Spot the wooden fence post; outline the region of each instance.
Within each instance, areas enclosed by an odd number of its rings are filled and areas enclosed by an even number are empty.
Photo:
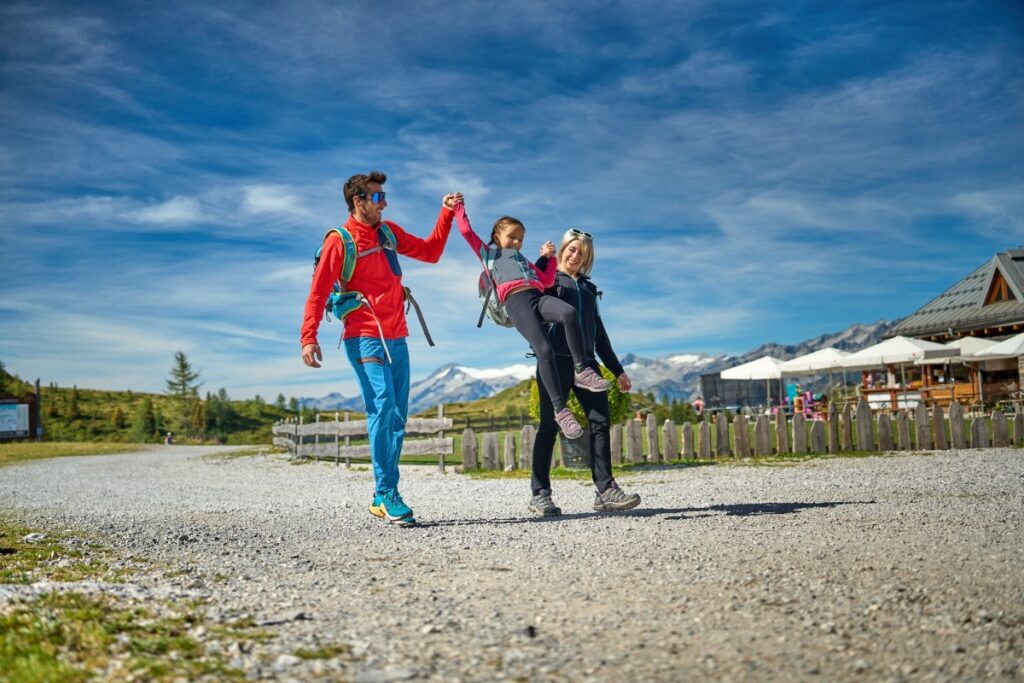
[[[623,427],[619,424],[615,424],[610,426],[610,433],[609,437],[610,441],[611,461],[613,465],[622,465],[622,453]]]
[[[446,468],[446,454],[440,453],[438,459],[438,471],[445,474]],[[442,422],[444,418],[444,405],[439,403],[437,411],[437,419]],[[443,427],[436,433],[438,438],[444,438],[444,432]]]
[[[810,436],[810,453],[826,453],[825,436],[825,422],[818,420],[812,421]]]
[[[949,408],[950,437],[952,448],[957,449],[963,449],[967,448],[967,442],[963,418],[963,408],[959,402],[953,401]]]
[[[931,434],[931,425],[929,420],[927,408],[923,402],[919,402],[915,410],[916,432],[916,446],[918,450],[931,450],[933,446]]]
[[[482,469],[492,471],[500,469],[500,464],[498,448],[498,438],[496,432],[486,432],[483,436],[481,448],[481,452]]]
[[[843,409],[840,422],[840,438],[842,450],[849,451],[854,451],[853,437],[852,412],[851,406],[848,403]]]
[[[349,449],[351,438],[348,434],[344,438],[344,444],[346,451],[345,463],[347,469],[351,469],[351,457]],[[343,417],[344,415],[344,422],[348,423],[351,418],[349,411],[345,411]]]
[[[506,432],[504,440],[504,467],[501,467],[501,463],[499,463],[499,469],[503,469],[507,471],[515,470],[517,461],[514,436],[512,432]]]
[[[835,402],[830,402],[827,420],[828,438],[828,452],[832,453],[836,453],[840,451],[841,447],[839,435],[839,423],[840,421],[839,412]]]
[[[807,440],[807,434],[804,415],[801,413],[795,413],[792,424],[792,439],[791,441],[792,453],[797,454],[806,454],[808,445]]]
[[[989,437],[985,416],[980,416],[972,419],[971,424],[971,448],[987,448],[990,446]]]
[[[300,432],[304,422],[304,417],[300,415],[297,423],[295,427],[296,448],[295,453],[295,458],[298,459],[302,457],[301,454],[303,437]]]
[[[776,414],[776,435],[777,451],[780,455],[785,454],[790,452],[789,439],[789,428],[787,416],[781,408]]]
[[[890,417],[884,413],[878,413],[877,418],[878,448],[881,451],[886,452],[894,450],[893,445],[893,441],[892,422]]]
[[[536,432],[536,428],[531,424],[524,424],[521,429],[520,434],[520,454],[519,465],[520,469],[531,470],[532,468],[533,447],[535,442]]]
[[[935,448],[941,450],[947,450],[949,446],[946,434],[946,423],[944,413],[940,405],[937,404],[932,407],[932,420],[934,435]]]
[[[738,415],[734,417],[733,423],[734,457],[739,458],[749,458],[751,454],[749,440],[749,434],[746,417],[742,415]]]
[[[754,454],[759,457],[763,457],[772,455],[771,437],[769,417],[763,414],[756,417],[754,432]]]
[[[730,455],[729,432],[729,425],[724,411],[719,413],[715,416],[716,436],[716,455],[724,457]]]
[[[636,463],[643,462],[644,457],[643,455],[640,429],[641,431],[640,423],[635,420],[630,420],[627,424],[627,432],[626,436],[627,440],[627,457],[629,462]]]
[[[463,471],[477,469],[477,443],[475,433],[471,427],[467,427],[463,430],[462,439],[462,449]]]
[[[1008,447],[1010,444],[1010,437],[1008,429],[1008,423],[1004,413],[998,410],[994,410],[991,415],[992,435],[992,445],[995,447]]]
[[[897,417],[897,428],[898,446],[901,451],[908,451],[912,450],[910,434],[909,418],[905,410],[900,410]]]
[[[1024,413],[1017,413],[1014,418],[1014,443],[1018,446],[1024,446]]]
[[[691,422],[684,422],[681,431],[681,457],[685,460],[689,460],[694,458],[695,451],[694,444],[694,434]]]
[[[858,403],[856,411],[857,445],[857,450],[870,452],[875,450],[874,443],[872,414],[870,406],[866,399],[862,398]]]
[[[712,455],[710,432],[710,426],[708,421],[702,419],[698,428],[698,456],[702,459],[711,459]]]
[[[675,424],[670,420],[666,419],[662,426],[663,455],[666,462],[678,459],[679,455],[678,439]]]
[[[652,463],[656,463],[662,460],[658,437],[658,426],[653,412],[648,414],[645,425],[645,429],[648,445],[648,461]]]

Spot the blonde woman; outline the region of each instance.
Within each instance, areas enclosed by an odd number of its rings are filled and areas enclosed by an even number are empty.
[[[592,234],[571,228],[564,234],[557,252],[557,270],[554,287],[546,291],[573,306],[581,328],[586,366],[599,372],[597,357],[612,371],[621,390],[627,393],[631,388],[631,382],[621,365],[611,345],[600,315],[598,300],[601,294],[589,277],[595,258]],[[640,504],[639,494],[626,494],[612,478],[609,438],[609,404],[607,392],[574,391],[589,421],[592,477],[596,488],[594,509],[600,511],[618,511],[631,509]],[[531,485],[533,494],[527,509],[539,516],[555,516],[562,513],[551,498],[550,465],[558,429],[554,408],[546,391],[540,391],[540,424],[534,445]],[[555,325],[552,331],[556,370],[560,381],[569,387],[574,369],[563,325]],[[543,383],[542,376],[538,368],[538,383]]]

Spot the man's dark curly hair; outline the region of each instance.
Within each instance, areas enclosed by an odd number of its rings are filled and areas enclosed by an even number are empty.
[[[366,196],[369,192],[369,183],[376,183],[382,185],[386,182],[386,175],[379,171],[371,171],[368,175],[364,174],[360,174],[354,175],[348,179],[343,188],[344,197],[350,213],[354,212],[354,203],[353,198],[357,196]]]

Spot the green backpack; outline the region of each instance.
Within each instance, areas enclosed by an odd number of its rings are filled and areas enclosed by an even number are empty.
[[[324,236],[324,242],[333,233],[338,234],[343,246],[344,255],[341,273],[335,282],[325,304],[325,317],[329,322],[332,315],[337,319],[343,321],[348,314],[361,306],[366,306],[376,322],[381,340],[384,340],[383,331],[379,321],[369,302],[361,292],[348,289],[348,284],[354,274],[358,259],[383,250],[394,274],[400,276],[402,272],[397,256],[397,241],[393,232],[387,224],[383,222],[378,226],[378,236],[379,244],[369,249],[359,252],[352,236],[344,227],[331,229]],[[420,308],[413,297],[408,287],[404,287],[404,296],[407,303],[406,312],[408,313],[410,305],[414,308],[429,345],[434,346]],[[321,258],[323,247],[323,242],[314,255],[314,272]]]

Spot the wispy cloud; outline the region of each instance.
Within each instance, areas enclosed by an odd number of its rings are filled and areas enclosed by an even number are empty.
[[[442,194],[463,191],[478,232],[506,213],[526,222],[528,255],[573,224],[596,234],[596,279],[606,293],[602,306],[617,351],[663,356],[682,351],[741,352],[770,339],[789,343],[858,321],[905,315],[998,251],[1024,241],[1024,52],[1018,39],[1019,15],[995,5],[975,9],[955,40],[942,29],[967,6],[913,2],[862,10],[845,6],[585,1],[572,7],[537,1],[504,6],[431,0],[401,9],[306,1],[289,6],[186,3],[139,12],[114,7],[8,4],[0,8],[0,213],[0,244],[8,258],[0,272],[0,355],[14,371],[85,385],[160,390],[174,350],[185,349],[212,385],[238,395],[307,395],[356,389],[336,341],[339,325],[321,327],[330,366],[312,373],[298,363],[298,329],[314,253],[325,230],[347,217],[340,187],[349,175],[378,168],[389,174],[387,216],[420,236],[432,229]],[[423,306],[438,346],[429,349],[411,321],[414,373],[425,373],[448,361],[481,368],[526,361],[527,344],[514,332],[488,324],[477,330],[476,260],[455,232],[440,264],[405,263],[405,279]]]

